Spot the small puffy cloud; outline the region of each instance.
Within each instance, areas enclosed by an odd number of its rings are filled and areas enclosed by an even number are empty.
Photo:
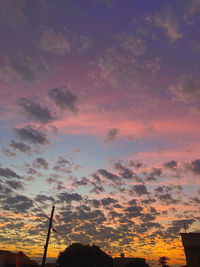
[[[3,148],[2,151],[4,154],[5,155],[9,157],[16,157],[16,154],[8,149]]]
[[[12,140],[10,144],[8,145],[11,147],[15,150],[18,150],[23,153],[28,154],[30,153],[31,149],[32,148],[28,145],[21,142],[17,142],[13,140]]]
[[[117,181],[115,182],[120,181],[120,177],[104,169],[99,169],[98,172],[100,174],[107,179],[113,181]]]
[[[33,162],[33,167],[36,168],[43,169],[47,170],[49,166],[47,161],[43,158],[41,157],[36,158]]]
[[[112,204],[114,204],[118,202],[116,199],[108,197],[109,198],[105,198],[101,199],[101,201],[102,205],[106,206]]]
[[[46,72],[48,67],[43,58],[34,58],[29,56],[21,55],[23,54],[18,54],[18,55],[11,57],[4,57],[1,61],[2,69],[1,67],[0,76],[8,80],[16,80],[25,83],[34,83],[38,81]]]
[[[113,142],[117,140],[119,133],[120,132],[119,129],[113,128],[111,129],[109,129],[106,135],[105,141],[108,142]]]
[[[6,183],[11,189],[19,190],[23,190],[24,189],[24,185],[21,181],[11,180],[7,180]]]
[[[22,195],[18,195],[14,196],[7,196],[2,202],[1,200],[2,208],[5,210],[14,212],[18,214],[19,213],[24,213],[28,211],[33,205],[27,197]]]
[[[184,12],[184,18],[190,25],[192,22],[193,18],[196,14],[200,12],[200,0],[187,0],[185,1]]]
[[[4,20],[8,22],[12,27],[19,27],[24,25],[28,20],[23,11],[24,8],[26,3],[26,0],[1,0],[0,3],[0,12]]]
[[[20,178],[20,176],[10,169],[8,168],[4,168],[0,167],[0,177],[11,178]]]
[[[197,160],[190,162],[192,163],[187,163],[186,166],[186,170],[188,170],[192,172],[196,175],[200,175],[200,159],[197,159]]]
[[[25,98],[21,98],[18,102],[18,105],[23,109],[23,113],[29,118],[34,120],[46,124],[44,123],[49,123],[51,122],[55,119],[51,114],[48,108],[47,107],[43,107],[38,103],[37,103],[30,99]]]
[[[43,26],[42,28],[41,26],[41,32],[40,37],[38,43],[38,47],[42,50],[48,52],[57,53],[55,54],[63,55],[66,51],[68,54],[71,50],[71,46],[70,42],[67,38],[66,36],[65,36],[61,33],[55,32],[52,28]]]
[[[56,106],[63,110],[69,110],[75,113],[77,112],[77,108],[76,106],[77,102],[77,98],[71,91],[68,87],[63,87],[65,88],[55,88],[51,89],[48,93],[48,95],[52,101],[53,101]]]
[[[44,195],[38,195],[35,197],[35,201],[39,203],[44,203],[48,201],[53,202],[54,202],[54,199],[55,198]]]
[[[146,51],[146,45],[144,40],[138,37],[131,34],[121,33],[116,36],[116,38],[119,42],[120,47],[130,52],[135,56],[139,56],[143,55]]]
[[[200,100],[200,79],[191,75],[183,75],[178,78],[176,83],[170,86],[170,91],[174,94],[177,99],[181,101],[186,103],[195,102],[197,101],[198,103]]]
[[[166,34],[170,41],[174,42],[183,37],[183,36],[180,31],[180,23],[176,15],[172,6],[164,6],[159,13],[155,14],[154,16],[154,20],[155,26],[156,26],[164,30]]]
[[[92,42],[89,37],[80,35],[81,36],[77,35],[77,36],[75,35],[73,39],[74,39],[74,45],[76,50],[80,53],[82,53],[89,50],[91,48],[92,44]]]
[[[176,168],[177,168],[178,165],[176,161],[173,160],[164,164],[164,167],[168,169],[173,170]]]
[[[59,200],[59,201],[64,202],[68,202],[66,203],[73,201],[77,201],[77,202],[82,200],[82,196],[80,194],[76,193],[71,193],[66,192],[58,194],[58,196],[57,196]]]
[[[143,184],[141,185],[135,185],[132,187],[132,191],[133,191],[138,195],[147,195],[148,194],[146,186]]]
[[[15,136],[24,141],[26,141],[30,143],[30,144],[39,145],[45,145],[50,144],[50,142],[47,137],[46,134],[41,131],[33,126],[29,125],[22,128],[13,128],[12,130]]]
[[[128,215],[128,217],[133,218],[140,216],[141,216],[142,213],[140,212],[144,209],[140,206],[132,205],[134,206],[131,206],[125,209],[125,213],[126,211]]]
[[[172,225],[166,229],[166,232],[169,234],[174,234],[176,235],[180,233],[181,229],[185,228],[187,229],[196,221],[193,219],[187,219],[185,220],[178,220],[172,221]]]
[[[88,178],[84,177],[83,176],[80,180],[76,179],[74,180],[73,185],[74,187],[85,186],[90,185],[90,182]]]

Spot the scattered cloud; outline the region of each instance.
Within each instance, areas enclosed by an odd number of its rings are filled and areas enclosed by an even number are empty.
[[[50,98],[54,103],[54,104],[62,110],[69,110],[74,113],[77,113],[78,110],[76,106],[77,104],[77,99],[76,95],[74,95],[71,91],[69,87],[65,87],[61,88],[55,88],[51,89],[48,93],[48,95]]]
[[[2,150],[4,154],[5,155],[9,157],[16,157],[16,154],[8,149],[3,148]]]
[[[177,99],[183,102],[188,103],[195,102],[199,102],[200,98],[200,81],[198,78],[193,75],[183,75],[179,77],[178,76],[177,82],[174,84],[170,86],[170,91],[174,94]]]
[[[23,153],[28,154],[31,152],[31,147],[28,145],[22,142],[17,142],[13,140],[12,140],[10,144],[8,145],[11,147],[15,150],[17,150]]]
[[[68,53],[71,51],[71,45],[69,40],[67,40],[66,36],[65,36],[61,33],[56,32],[51,28],[46,26],[42,26],[41,29],[40,37],[37,46],[42,50],[48,52],[55,53],[59,55],[63,55],[65,52]]]
[[[144,40],[139,37],[133,35],[125,34],[127,33],[116,34],[116,38],[119,42],[119,46],[125,50],[129,51],[130,52],[135,56],[139,56],[144,55],[147,49],[146,45]]]
[[[200,12],[200,1],[198,0],[187,0],[185,1],[184,10],[184,19],[190,24],[194,23],[193,22],[193,19],[196,14]]]
[[[67,202],[67,203],[72,201],[76,201],[78,202],[82,200],[82,196],[80,194],[76,193],[71,193],[66,192],[58,194],[58,197],[59,201],[63,202]]]
[[[4,20],[8,22],[12,27],[17,28],[15,27],[20,27],[27,23],[28,21],[28,19],[24,13],[23,9],[24,9],[26,2],[26,0],[2,0],[0,3],[0,12]]]
[[[20,178],[20,176],[10,169],[8,168],[4,168],[0,167],[0,177],[9,178]]]
[[[45,124],[48,123],[52,122],[55,119],[51,114],[48,108],[47,107],[43,107],[38,103],[37,103],[30,99],[26,98],[22,98],[18,101],[18,105],[22,108],[23,112],[28,118]]]
[[[0,76],[5,79],[7,80],[18,81],[23,83],[30,84],[37,82],[46,72],[48,68],[47,64],[46,63],[43,58],[39,57],[39,58],[27,56],[21,54],[17,54],[16,56],[5,57],[1,59],[1,63],[2,67],[0,72]]]
[[[159,13],[155,14],[154,16],[154,20],[155,26],[159,27],[159,28],[163,29],[166,34],[168,38],[171,42],[174,42],[183,37],[183,35],[180,31],[180,24],[179,20],[176,15],[172,6],[164,6]]]
[[[193,172],[195,175],[200,175],[200,159],[197,159],[191,162],[192,163],[187,163],[185,164],[186,170]]]
[[[43,158],[41,157],[36,158],[33,162],[33,167],[37,169],[40,168],[38,169],[42,169],[47,170],[49,166],[48,162]]]
[[[108,131],[106,135],[105,141],[108,142],[113,142],[117,140],[118,139],[119,131],[120,133],[119,129],[115,128],[113,128],[109,130]]]
[[[22,128],[14,128],[12,129],[15,136],[22,140],[31,143],[29,144],[40,145],[45,145],[50,144],[50,140],[49,142],[48,138],[45,133],[44,133],[40,130],[33,126],[29,125],[26,126]]]

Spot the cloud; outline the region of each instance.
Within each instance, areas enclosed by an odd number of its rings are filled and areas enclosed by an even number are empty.
[[[200,0],[187,0],[185,1],[184,12],[184,19],[190,24],[192,24],[193,17],[198,13],[199,13],[200,9]]]
[[[52,197],[51,197],[44,195],[38,195],[35,197],[35,201],[39,203],[43,203],[43,204],[48,201],[53,202],[54,202],[54,198]]]
[[[187,219],[185,220],[177,220],[173,221],[171,226],[166,229],[166,232],[169,234],[176,235],[180,233],[181,229],[185,228],[185,226],[187,230],[195,221],[194,219]]]
[[[30,153],[31,149],[31,147],[30,146],[25,144],[21,142],[17,142],[13,140],[12,140],[10,144],[8,145],[11,146],[13,149],[18,150],[23,153],[28,154]]]
[[[134,172],[130,169],[129,168],[124,166],[119,162],[115,164],[115,169],[119,171],[119,175],[120,175],[122,179],[133,179],[138,182],[142,182],[142,179],[138,176],[137,176],[135,172]],[[132,166],[134,165],[129,165]]]
[[[74,41],[74,48],[77,52],[82,53],[89,50],[91,47],[92,46],[92,42],[90,38],[86,36],[80,35],[74,35],[73,39]]]
[[[90,49],[92,42],[89,37],[71,32],[69,30],[65,29],[64,33],[59,32],[54,30],[53,28],[45,26],[41,26],[39,32],[39,37],[38,35],[35,42],[38,48],[46,52],[54,53],[58,55],[63,55],[66,53],[70,53],[73,51],[80,53],[84,52]]]
[[[76,179],[75,180],[73,183],[74,188],[75,187],[84,186],[90,185],[90,182],[88,178],[84,177],[83,176],[80,180]]]
[[[43,158],[41,157],[36,158],[33,162],[33,167],[36,168],[47,170],[49,166],[47,161]]]
[[[153,168],[151,172],[148,174],[147,173],[146,181],[151,181],[149,182],[156,181],[157,181],[157,177],[161,177],[162,173],[162,169],[158,168]]]
[[[133,191],[138,195],[145,195],[149,194],[147,191],[147,189],[145,185],[144,184],[142,185],[134,185],[131,190],[132,191]]]
[[[65,193],[61,193],[57,196],[59,200],[59,201],[63,202],[67,202],[67,203],[72,201],[76,201],[78,202],[82,200],[82,196],[80,194],[76,193],[72,193],[64,192]]]
[[[164,30],[166,34],[170,41],[174,42],[183,37],[183,35],[184,34],[180,33],[180,23],[176,15],[172,6],[164,6],[161,10],[160,12],[155,15],[154,16],[154,20],[155,26],[156,26]]]
[[[2,202],[1,200],[2,207],[4,210],[11,211],[15,212],[16,214],[23,213],[27,212],[32,206],[33,205],[27,197],[22,195],[17,195],[15,196],[7,196]]]
[[[165,163],[164,166],[166,168],[172,170],[176,169],[178,165],[176,161],[172,160],[172,161]]]
[[[71,45],[69,40],[61,33],[56,32],[51,28],[46,26],[42,26],[40,35],[39,40],[37,43],[38,47],[42,50],[48,52],[55,53],[59,55],[63,55],[65,52],[68,53],[71,51]]]
[[[69,110],[73,112],[73,113],[77,113],[77,108],[76,106],[77,102],[77,98],[71,91],[68,87],[63,87],[65,88],[55,88],[51,89],[48,93],[48,95],[52,101],[53,101],[56,106],[63,110]]]
[[[17,190],[23,190],[24,188],[24,184],[20,181],[11,180],[7,180],[5,183],[11,188]]]
[[[116,38],[119,42],[119,46],[125,50],[129,51],[130,52],[135,56],[139,56],[143,55],[146,51],[146,45],[144,40],[138,37],[131,34],[123,33],[121,33],[116,35]]]
[[[106,135],[105,141],[108,142],[113,142],[117,140],[119,133],[120,132],[119,129],[113,128],[109,130],[108,131]]]
[[[20,176],[10,169],[8,168],[4,168],[0,167],[0,175],[1,177],[10,178],[20,178]]]
[[[101,199],[101,201],[102,205],[106,206],[112,204],[114,204],[118,202],[116,199],[108,197],[109,198],[105,198]]]
[[[29,56],[21,55],[23,54],[18,54],[18,55],[11,57],[4,57],[1,61],[2,69],[1,67],[0,75],[3,78],[7,80],[16,80],[23,83],[29,83],[31,84],[37,82],[46,72],[48,67],[46,63],[43,58],[34,58]]]
[[[16,154],[8,149],[3,148],[2,151],[6,156],[11,157],[16,157]]]
[[[125,209],[124,211],[127,212],[129,218],[133,218],[138,217],[142,215],[141,210],[142,212],[143,208],[139,206],[134,205],[132,206],[131,206]]]
[[[188,170],[192,172],[196,175],[200,175],[200,159],[196,159],[198,160],[195,160],[190,163],[185,164],[186,168],[187,172]]]
[[[24,8],[26,3],[26,0],[1,0],[0,3],[0,12],[5,21],[6,21],[14,28],[22,26],[27,23],[28,20],[23,11]]]
[[[115,182],[119,182],[121,180],[119,176],[116,175],[111,173],[111,172],[108,171],[103,169],[99,169],[98,172],[100,174],[107,179]]]
[[[55,119],[51,114],[48,108],[47,107],[43,107],[38,103],[37,103],[30,99],[25,98],[21,98],[18,102],[18,105],[22,108],[25,113],[25,114],[29,119],[33,119],[34,120],[45,124],[48,123],[52,122]]]
[[[24,141],[26,141],[30,143],[30,144],[39,145],[45,145],[50,144],[50,142],[47,137],[45,133],[42,132],[33,126],[29,125],[26,126],[22,128],[13,128],[12,130],[15,136]]]
[[[170,86],[170,91],[174,94],[177,99],[181,101],[186,103],[197,102],[199,103],[200,99],[200,79],[192,75],[183,75],[178,78],[176,83]]]

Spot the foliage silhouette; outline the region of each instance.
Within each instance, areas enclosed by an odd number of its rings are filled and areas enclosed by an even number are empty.
[[[113,259],[99,248],[98,246],[92,245],[93,246],[88,245],[84,245],[79,243],[74,243],[65,249],[63,253],[62,251],[59,255],[56,263],[58,267],[113,267]]]
[[[169,258],[165,256],[161,256],[160,258],[159,256],[158,263],[160,265],[162,265],[162,267],[171,267],[168,265],[167,264],[170,259]]]

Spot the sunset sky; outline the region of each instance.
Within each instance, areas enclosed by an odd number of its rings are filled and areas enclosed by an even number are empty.
[[[54,203],[55,206],[54,227],[59,233],[52,233],[48,251],[48,259],[56,258],[58,253],[74,242],[99,245],[103,250],[116,256],[123,252],[128,256],[143,257],[155,267],[159,256],[169,256],[171,266],[180,266],[186,262],[179,233],[183,231],[184,222],[188,232],[200,230],[200,67],[200,0],[4,0],[0,0],[0,30],[1,36],[0,63],[0,183],[0,248],[15,252],[21,250],[31,257],[41,258],[47,233],[48,221],[37,205],[49,216]]]

